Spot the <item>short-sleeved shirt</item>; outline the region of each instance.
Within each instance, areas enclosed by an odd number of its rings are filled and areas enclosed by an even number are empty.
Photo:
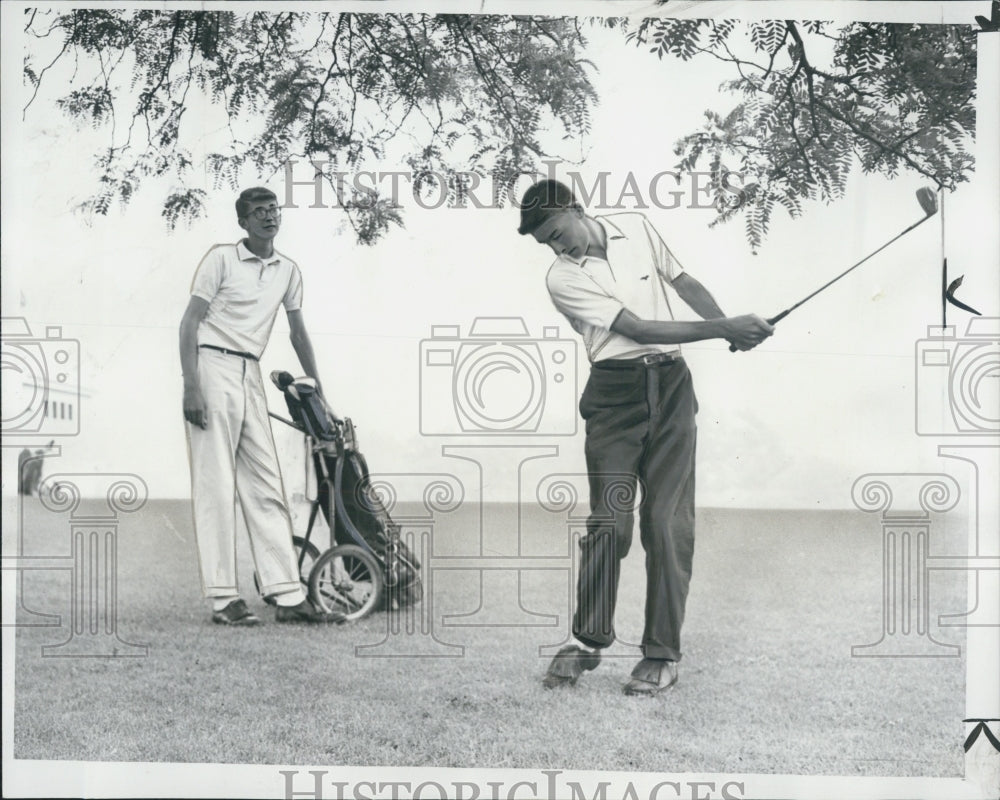
[[[553,303],[582,337],[591,362],[613,359],[628,359],[650,354],[680,351],[679,345],[658,345],[640,344],[609,329],[624,308],[644,320],[668,321],[674,319],[665,288],[684,270],[645,216],[635,211],[595,217],[607,234],[607,260],[588,256],[576,261],[564,255],[556,259],[547,275],[547,287]]]
[[[301,274],[296,263],[276,251],[267,259],[258,258],[242,241],[235,244],[222,244],[214,246],[201,261],[194,277],[191,294],[209,302],[208,310],[198,329],[198,345],[209,345],[247,352],[259,358],[267,343],[279,306],[283,305],[287,313],[301,308],[303,290]]]

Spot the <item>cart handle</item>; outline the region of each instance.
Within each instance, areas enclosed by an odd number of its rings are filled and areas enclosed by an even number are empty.
[[[270,411],[267,412],[269,416],[282,422],[300,432],[304,432],[303,428],[299,425],[291,420]]]

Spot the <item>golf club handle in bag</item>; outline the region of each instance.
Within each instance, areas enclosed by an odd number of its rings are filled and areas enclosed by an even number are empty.
[[[769,325],[774,325],[788,315],[792,309],[786,309],[786,310],[773,317],[766,320]],[[737,348],[734,344],[730,344],[729,348],[730,352],[736,352]]]

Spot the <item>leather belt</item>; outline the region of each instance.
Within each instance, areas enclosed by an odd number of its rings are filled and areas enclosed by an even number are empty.
[[[680,357],[678,353],[674,352],[670,353],[663,352],[665,353],[651,354],[641,357],[642,363],[647,366],[651,366],[663,363],[667,363],[675,361]]]
[[[593,362],[592,366],[596,368],[621,369],[630,369],[668,365],[681,360],[681,353],[673,352],[671,353],[663,353],[651,354],[630,359],[609,359]]]
[[[236,356],[254,361],[259,361],[258,357],[248,352],[232,350],[227,348],[208,344],[202,344],[198,347],[210,349],[229,355]]]

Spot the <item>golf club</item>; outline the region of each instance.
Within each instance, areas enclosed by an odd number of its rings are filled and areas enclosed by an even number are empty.
[[[871,258],[937,213],[938,209],[937,198],[934,190],[928,187],[922,187],[916,191],[917,200],[926,215],[874,251],[792,306],[766,321],[772,326],[787,316],[793,311]],[[730,345],[729,349],[732,353],[737,351],[736,345]]]

